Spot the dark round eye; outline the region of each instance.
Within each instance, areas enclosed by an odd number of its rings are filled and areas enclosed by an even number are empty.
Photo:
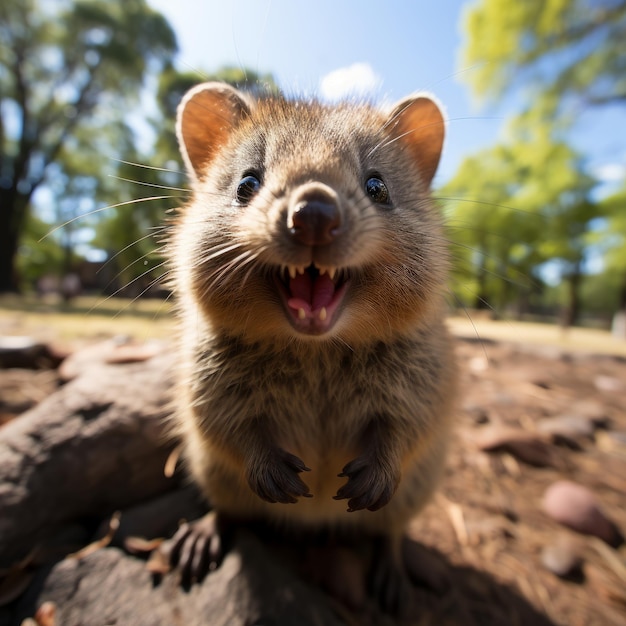
[[[390,200],[389,193],[386,184],[377,176],[372,176],[365,182],[365,189],[368,196],[375,202],[379,204],[389,204]]]
[[[236,199],[239,204],[246,205],[258,191],[261,185],[260,180],[254,174],[248,174],[242,178],[238,184],[236,192]]]

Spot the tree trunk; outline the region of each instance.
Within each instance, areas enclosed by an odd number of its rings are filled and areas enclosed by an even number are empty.
[[[619,311],[626,314],[626,273],[622,277],[622,281],[619,294],[619,300],[618,305]]]
[[[18,250],[20,236],[25,219],[31,193],[27,195],[21,194],[15,187],[10,188],[0,188],[0,293],[15,292],[19,291],[19,280],[15,263]]]
[[[622,340],[626,339],[626,274],[623,274],[621,284],[619,291],[618,309],[614,313],[611,326],[611,331],[614,337]]]
[[[582,275],[581,272],[580,263],[576,263],[571,275],[567,277],[568,293],[568,302],[561,315],[561,326],[566,329],[575,324],[578,320],[580,313],[580,294],[579,294]]]
[[[484,310],[489,308],[488,301],[488,297],[486,291],[486,282],[487,274],[485,266],[485,260],[481,258],[480,264],[477,270],[477,292],[475,295],[474,309],[479,310]]]

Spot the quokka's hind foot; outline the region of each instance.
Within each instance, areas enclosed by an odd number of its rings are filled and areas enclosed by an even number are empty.
[[[232,530],[232,521],[214,511],[211,512],[195,521],[183,523],[173,537],[162,544],[159,549],[162,557],[172,568],[176,568],[180,571],[182,584],[188,585],[203,580],[206,575],[220,565],[227,551],[230,542]]]
[[[303,574],[306,580],[321,588],[333,598],[351,610],[360,610],[365,606],[367,598],[366,573],[366,562],[353,548],[330,544],[323,546],[313,546],[306,550],[299,565],[299,569]]]
[[[370,570],[369,583],[370,592],[376,598],[381,609],[388,614],[402,618],[408,617],[415,606],[416,589],[423,588],[442,595],[449,586],[448,572],[445,563],[422,545],[404,536],[399,542],[390,538],[378,538],[375,542],[374,552]]]

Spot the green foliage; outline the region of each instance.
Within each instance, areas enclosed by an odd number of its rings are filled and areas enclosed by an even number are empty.
[[[601,237],[600,243],[603,247],[605,252],[606,270],[621,276],[626,286],[626,183],[621,190],[606,198],[601,202],[602,212],[606,217],[605,228],[599,233]]]
[[[0,290],[15,287],[14,258],[23,229],[31,223],[27,219],[33,192],[43,185],[47,186],[55,198],[53,213],[60,219],[74,217],[94,194],[101,176],[116,171],[109,155],[122,154],[135,142],[127,123],[127,112],[137,104],[148,74],[168,66],[176,47],[175,35],[164,17],[150,8],[145,0],[60,0],[51,3],[44,0],[4,0],[0,6],[0,129],[2,209],[0,215]]]
[[[47,274],[61,274],[65,258],[63,249],[54,239],[44,237],[50,230],[50,225],[31,213],[27,219],[20,245],[19,254],[17,259],[18,267],[24,286],[31,289],[36,285],[38,279]]]
[[[490,102],[514,92],[523,95],[525,104],[509,124],[509,135],[503,144],[476,156],[471,168],[465,163],[450,185],[450,193],[504,205],[511,205],[529,216],[524,222],[502,214],[501,208],[490,212],[489,218],[475,215],[481,205],[453,208],[453,219],[477,223],[481,236],[462,233],[466,245],[476,251],[470,273],[475,281],[487,270],[507,278],[501,267],[539,276],[542,267],[558,268],[563,285],[546,293],[546,297],[559,297],[568,310],[567,321],[573,321],[581,307],[581,294],[587,298],[600,283],[607,288],[621,289],[621,299],[612,295],[594,300],[610,306],[618,300],[626,308],[626,222],[623,195],[598,203],[593,192],[597,182],[585,172],[584,159],[569,147],[567,138],[581,108],[626,102],[626,3],[620,0],[531,0],[515,3],[504,0],[477,0],[466,9],[463,26],[466,36],[461,57],[462,67],[472,69],[463,75],[475,95]],[[596,283],[583,280],[585,262],[590,252],[605,254],[606,271]],[[495,239],[513,235],[517,243],[506,253],[495,245]],[[604,280],[610,270],[620,273],[622,281]]]
[[[467,35],[462,53],[462,65],[474,68],[464,76],[476,95],[492,99],[515,87],[530,87],[554,108],[560,107],[571,98],[589,104],[602,104],[626,100],[626,48],[623,44],[626,39],[626,3],[620,0],[526,0],[522,2],[511,2],[507,0],[480,0],[467,8],[464,19],[464,29]],[[536,97],[528,100],[536,106]]]
[[[566,278],[579,271],[585,254],[590,223],[599,215],[599,207],[588,199],[595,181],[584,174],[580,157],[567,144],[554,142],[544,127],[525,128],[518,125],[513,127],[509,141],[478,153],[464,161],[455,176],[437,194],[447,204],[447,219],[454,260],[454,288],[460,301],[481,308],[489,306],[499,311],[512,304],[522,310],[532,293],[541,289],[540,267],[548,261],[560,263],[562,277]]]

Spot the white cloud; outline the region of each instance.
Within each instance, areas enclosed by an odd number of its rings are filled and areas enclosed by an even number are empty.
[[[593,173],[601,183],[610,183],[619,182],[625,178],[626,178],[626,166],[620,163],[606,163],[606,164],[598,166],[593,169]]]
[[[374,94],[379,88],[382,83],[382,79],[378,76],[370,65],[366,63],[355,63],[353,65],[335,70],[322,77],[320,81],[320,91],[322,98],[333,101],[349,97],[365,97]]]

